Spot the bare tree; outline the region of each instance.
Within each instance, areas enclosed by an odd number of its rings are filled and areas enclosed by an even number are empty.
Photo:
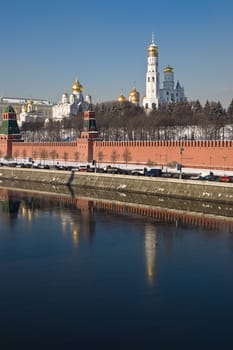
[[[27,156],[27,151],[28,150],[24,149],[22,151],[22,156],[24,159],[25,161]]]
[[[66,163],[68,159],[68,153],[65,151],[63,155],[63,158],[65,162]]]
[[[17,159],[19,156],[19,150],[17,149],[15,150],[13,155],[17,163]]]
[[[127,167],[129,161],[132,159],[130,151],[126,148],[125,149],[123,153],[123,159],[126,164]]]
[[[80,152],[76,151],[74,154],[75,163],[76,162],[78,162],[80,156]]]
[[[44,162],[45,163],[46,158],[47,160],[48,154],[47,150],[43,149],[41,149],[40,153],[40,157]]]
[[[117,161],[118,155],[115,149],[114,149],[111,154],[111,161],[114,163]]]
[[[55,149],[51,151],[50,154],[51,158],[53,162],[53,165],[55,160],[58,156],[58,155]]]

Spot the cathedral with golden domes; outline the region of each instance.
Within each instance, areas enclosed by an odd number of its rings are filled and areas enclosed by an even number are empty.
[[[163,81],[162,88],[160,88],[160,83],[158,65],[158,47],[155,43],[154,34],[152,34],[152,40],[151,44],[147,47],[147,61],[146,84],[146,94],[142,101],[142,105],[147,111],[151,111],[161,105],[178,102],[183,102],[187,100],[185,96],[184,89],[180,84],[178,80],[175,85],[174,76],[174,69],[168,65],[168,66],[163,69]],[[138,91],[134,88],[129,95],[128,101],[136,105],[140,105],[140,95]],[[122,94],[118,98],[118,102],[123,102],[127,100]]]
[[[76,79],[72,86],[72,92],[69,96],[67,93],[63,93],[63,94],[59,103],[53,106],[52,111],[52,115],[54,120],[61,120],[64,118],[74,117],[78,115],[78,112],[83,112],[89,109],[89,108],[91,104],[91,96],[87,95],[84,100],[83,91],[83,87],[79,81],[80,80]]]

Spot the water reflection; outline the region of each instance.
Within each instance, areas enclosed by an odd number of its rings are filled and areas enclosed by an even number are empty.
[[[144,236],[144,246],[145,252],[146,274],[149,282],[153,283],[158,267],[157,257],[158,251],[158,230],[161,229],[157,224],[165,223],[170,225],[171,230],[175,232],[176,238],[183,240],[183,232],[178,228],[188,225],[207,228],[203,233],[209,238],[208,230],[211,229],[211,238],[221,233],[222,230],[233,232],[233,222],[232,218],[226,217],[217,217],[191,212],[186,212],[138,204],[113,201],[102,199],[96,199],[88,197],[77,197],[65,194],[47,194],[25,191],[16,191],[5,188],[0,188],[0,219],[12,226],[18,217],[22,218],[30,223],[42,213],[46,211],[59,219],[62,230],[64,236],[70,235],[75,249],[79,248],[81,236],[84,235],[88,242],[92,242],[96,228],[96,211],[104,212],[117,213],[121,215],[127,215],[130,213],[137,216],[148,216],[152,222],[145,223]],[[169,233],[169,225],[166,230],[162,235],[164,253],[168,256],[172,254],[173,247],[174,235]]]
[[[154,279],[156,271],[156,263],[157,243],[157,234],[156,230],[157,230],[155,226],[149,223],[145,225],[145,241],[144,239],[145,245],[145,249],[146,265],[146,269],[148,280],[151,284],[154,280]]]
[[[15,198],[14,197],[12,193],[7,189],[2,189],[0,192],[0,211],[1,219],[5,221],[4,222],[10,224],[8,225],[13,225],[15,221],[17,218],[20,205],[20,200]]]
[[[232,299],[233,285],[231,276],[233,260],[233,221],[231,217],[222,217],[144,204],[138,199],[131,203],[97,196],[91,197],[89,193],[77,196],[66,193],[44,193],[0,188],[0,222],[1,298],[0,302],[2,333],[1,343],[15,345],[11,348],[30,342],[31,348],[39,339],[41,349],[47,343],[64,349],[75,348],[92,349],[96,347],[111,349],[117,340],[117,348],[124,349],[134,348],[147,349],[153,348],[155,343],[158,349],[192,349],[203,348],[198,339],[204,339],[207,348],[212,348],[217,343],[219,348],[232,348],[233,340],[229,347],[221,347],[223,339],[228,339],[232,332],[231,328],[233,309]],[[90,337],[86,336],[86,330],[91,328]],[[190,346],[190,339],[195,342],[195,346]]]
[[[72,233],[77,246],[80,229],[84,229],[85,234],[89,241],[93,239],[95,232],[96,219],[95,214],[97,210],[123,214],[129,213],[139,216],[145,216],[159,222],[174,223],[176,232],[179,232],[178,228],[183,225],[188,225],[210,229],[233,231],[233,217],[224,215],[225,212],[222,212],[222,216],[211,214],[207,214],[196,212],[192,210],[180,210],[168,208],[137,203],[124,202],[105,199],[97,198],[90,198],[90,196],[73,196],[65,194],[44,193],[21,190],[14,190],[6,188],[0,188],[0,216],[10,223],[16,220],[17,216],[23,217],[30,222],[42,211],[47,210],[60,217],[62,227],[64,232],[68,230]],[[72,209],[72,212],[64,210],[65,209]],[[148,232],[153,229],[147,227]],[[221,209],[222,205],[217,206]],[[167,245],[171,244],[170,241]]]

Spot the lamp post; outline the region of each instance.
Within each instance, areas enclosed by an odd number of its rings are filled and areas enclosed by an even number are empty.
[[[182,179],[182,156],[184,149],[185,148],[180,147],[180,171],[179,178]]]

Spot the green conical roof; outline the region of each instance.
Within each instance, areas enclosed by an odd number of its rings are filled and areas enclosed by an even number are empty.
[[[5,113],[15,113],[15,112],[14,108],[10,105],[7,107],[6,108],[4,112]]]

